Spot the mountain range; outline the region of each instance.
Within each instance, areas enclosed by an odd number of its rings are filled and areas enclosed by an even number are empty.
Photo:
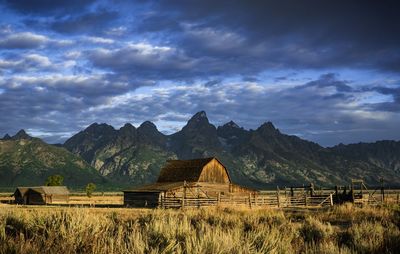
[[[21,168],[33,170],[32,165],[49,173],[62,170],[72,180],[76,172],[85,172],[86,176],[79,177],[80,181],[88,182],[92,176],[99,182],[109,182],[117,187],[139,185],[155,181],[162,166],[169,159],[186,159],[216,156],[226,165],[234,182],[254,188],[268,188],[307,184],[311,182],[319,186],[348,185],[352,178],[363,179],[371,185],[378,185],[381,178],[389,185],[400,185],[400,141],[380,141],[373,143],[362,143],[347,145],[341,144],[327,149],[313,142],[307,141],[295,136],[283,134],[269,121],[254,130],[247,130],[230,121],[222,126],[216,127],[210,123],[205,112],[201,111],[195,114],[181,130],[171,135],[162,134],[153,123],[146,121],[137,128],[127,122],[120,130],[106,124],[95,123],[70,138],[60,147],[51,146],[35,138],[26,137],[24,133],[18,133],[12,137],[7,135],[0,142],[0,174],[7,175],[10,170],[14,173],[13,184],[19,183],[24,173],[16,169],[15,165]],[[41,162],[26,164],[26,156],[34,157]],[[18,152],[21,148],[22,139],[24,143],[25,153]],[[59,156],[65,160],[63,165],[50,163],[60,162]],[[14,163],[2,163],[10,158],[14,158]],[[4,148],[5,144],[14,148],[8,150]],[[46,151],[46,156],[41,155],[41,150]],[[36,147],[42,147],[37,152]],[[43,156],[45,160],[39,160]],[[0,184],[4,184],[3,179]]]
[[[43,185],[48,176],[58,174],[64,176],[64,183],[69,186],[74,187],[81,187],[89,182],[93,182],[102,185],[106,185],[108,181],[96,170],[80,157],[75,155],[64,148],[50,145],[37,138],[30,137],[23,129],[13,136],[5,135],[3,139],[0,139],[0,187],[9,187],[35,185]]]

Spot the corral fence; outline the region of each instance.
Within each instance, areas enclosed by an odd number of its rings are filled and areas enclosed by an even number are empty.
[[[169,197],[161,196],[159,202],[159,206],[165,208],[203,207],[212,206],[246,206],[250,208],[257,207],[286,208],[322,208],[329,207],[347,202],[351,202],[356,205],[361,206],[366,206],[387,205],[396,204],[400,205],[400,188],[391,189],[383,185],[367,188],[363,180],[357,179],[352,179],[350,186],[337,186],[325,189],[321,188],[315,188],[313,184],[300,186],[285,187],[281,189],[261,191],[257,193],[251,193],[247,195],[219,195],[216,197]]]
[[[191,197],[190,198],[180,197],[160,197],[160,207],[165,208],[180,208],[189,207],[196,208],[212,206],[243,206],[251,208],[261,207],[282,208],[320,208],[333,206],[333,194],[313,196],[286,196],[283,194],[277,193],[276,195],[264,194],[250,194],[247,196],[226,196],[210,197],[206,198],[202,197],[195,198]]]

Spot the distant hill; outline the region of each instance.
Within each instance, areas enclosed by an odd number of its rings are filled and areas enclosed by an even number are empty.
[[[100,185],[106,185],[107,181],[99,172],[92,167],[84,160],[78,156],[61,147],[57,147],[47,144],[40,139],[31,137],[24,130],[20,130],[16,135],[12,136],[7,135],[2,139],[0,139],[0,187],[9,187],[35,185],[43,185],[48,176],[56,174],[60,174],[64,176],[64,183],[70,187],[75,188],[81,188],[90,182],[94,182]]]
[[[137,185],[154,181],[166,159],[188,159],[202,157],[217,156],[228,168],[233,180],[237,183],[260,188],[307,184],[311,182],[323,186],[331,186],[337,184],[349,184],[351,178],[362,178],[371,184],[376,185],[382,176],[388,184],[400,185],[400,142],[392,141],[383,141],[366,144],[339,145],[331,148],[325,148],[315,143],[301,139],[297,137],[283,134],[269,122],[263,124],[255,130],[245,130],[232,121],[217,128],[209,123],[206,113],[202,111],[194,115],[180,131],[171,135],[165,135],[158,131],[156,126],[150,122],[144,122],[138,129],[128,123],[117,131],[111,125],[94,123],[65,142],[64,147],[73,153],[79,155],[104,176],[119,182]]]

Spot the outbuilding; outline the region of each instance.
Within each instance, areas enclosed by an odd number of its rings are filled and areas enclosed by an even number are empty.
[[[32,205],[60,204],[66,204],[69,202],[69,198],[70,192],[66,186],[37,186],[35,187],[18,187],[13,195],[15,199],[15,203],[19,204]]]

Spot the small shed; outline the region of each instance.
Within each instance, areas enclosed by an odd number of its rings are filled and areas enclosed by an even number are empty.
[[[124,191],[124,205],[135,207],[155,207],[159,206],[163,198],[174,198],[178,199],[187,198],[214,198],[223,196],[244,195],[248,196],[251,193],[256,193],[257,191],[246,187],[234,184],[232,182],[227,169],[216,157],[188,160],[168,160],[166,164],[161,170],[157,182],[155,183]]]
[[[66,186],[37,186],[35,187],[18,187],[13,195],[15,199],[15,203],[19,204],[32,205],[58,204],[66,204],[69,202],[69,198],[70,192]]]

